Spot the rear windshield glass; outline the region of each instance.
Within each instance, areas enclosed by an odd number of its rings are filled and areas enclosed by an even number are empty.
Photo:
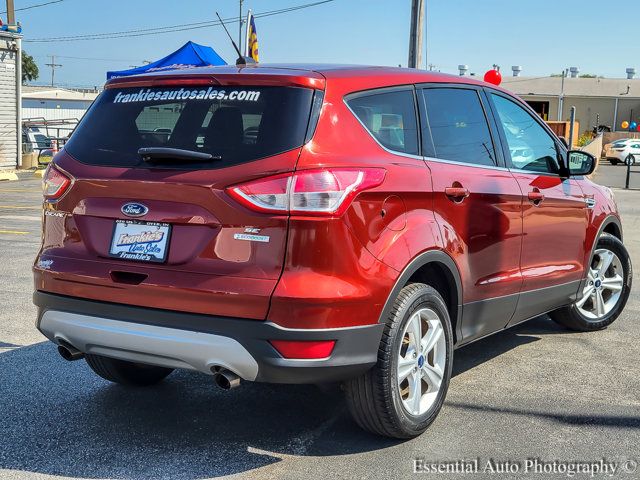
[[[219,168],[259,159],[300,147],[304,142],[314,90],[289,87],[172,87],[107,89],[98,98],[82,120],[65,146],[65,150],[77,160],[91,165],[148,168]],[[145,162],[137,150],[150,147],[179,149],[212,155],[212,159],[206,162],[187,159],[164,159],[160,162]]]

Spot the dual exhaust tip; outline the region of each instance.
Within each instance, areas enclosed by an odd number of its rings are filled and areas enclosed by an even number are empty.
[[[214,380],[217,385],[224,390],[229,390],[240,386],[240,382],[241,380],[239,376],[229,370],[215,366],[212,370],[214,374]],[[65,342],[58,345],[58,352],[62,358],[68,361],[74,361],[84,358],[85,354]]]
[[[84,353],[65,343],[58,346],[58,352],[62,358],[68,361],[72,361],[79,360],[84,358]]]
[[[226,369],[216,369],[214,366],[214,380],[217,385],[221,388],[225,390],[229,390],[240,386],[240,377],[234,373]]]

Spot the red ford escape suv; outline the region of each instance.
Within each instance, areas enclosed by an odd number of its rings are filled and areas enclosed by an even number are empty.
[[[454,349],[544,313],[573,330],[588,331],[606,328],[623,310],[631,288],[632,266],[623,242],[620,219],[611,191],[585,178],[595,167],[592,155],[568,150],[525,103],[502,90],[471,79],[406,69],[368,67],[270,66],[201,68],[111,80],[48,169],[44,182],[44,223],[42,247],[34,264],[37,325],[68,361],[83,358],[98,375],[116,383],[154,385],[179,367],[213,375],[222,388],[236,387],[242,380],[279,383],[342,382],[350,410],[359,426],[382,435],[405,438],[422,434],[441,408],[450,381]]]

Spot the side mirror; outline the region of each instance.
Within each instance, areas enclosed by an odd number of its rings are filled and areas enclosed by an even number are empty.
[[[569,176],[578,176],[589,175],[594,171],[596,164],[596,158],[592,155],[583,151],[577,150],[569,150],[567,153]]]

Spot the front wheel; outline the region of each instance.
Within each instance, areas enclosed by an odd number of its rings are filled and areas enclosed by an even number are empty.
[[[451,323],[446,306],[440,294],[430,286],[418,282],[404,286],[395,300],[393,308],[387,319],[378,354],[377,364],[364,375],[346,382],[345,388],[348,407],[355,421],[364,429],[373,433],[394,438],[411,438],[422,434],[434,420],[442,407],[451,376],[453,357],[453,337]]]
[[[583,289],[577,301],[573,304],[550,313],[551,319],[573,330],[582,331],[591,331],[603,329],[615,321],[624,308],[628,299],[632,282],[632,267],[629,255],[623,243],[614,236],[607,234],[603,234],[598,241],[589,266]]]
[[[634,155],[630,154],[626,157],[625,161],[625,165],[635,165],[636,162],[635,157]]]

